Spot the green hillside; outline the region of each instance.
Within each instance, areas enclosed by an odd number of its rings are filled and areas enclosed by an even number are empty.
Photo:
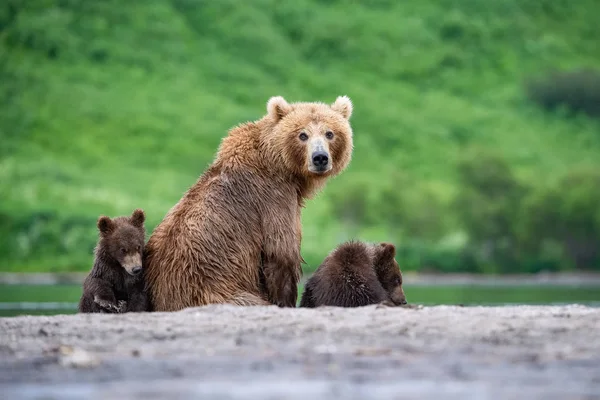
[[[145,208],[149,233],[213,159],[221,138],[236,124],[263,116],[269,96],[282,95],[289,101],[332,101],[339,95],[348,95],[354,103],[355,152],[349,169],[327,186],[321,195],[309,202],[303,216],[303,254],[309,271],[336,245],[349,237],[397,243],[403,268],[494,272],[599,266],[596,245],[600,239],[600,174],[600,122],[586,115],[547,111],[528,100],[523,83],[551,71],[600,67],[599,3],[595,0],[572,2],[554,0],[457,0],[410,2],[383,0],[367,2],[335,1],[166,1],[5,0],[0,10],[0,271],[85,270],[91,266],[97,216],[129,214],[136,207]],[[553,232],[546,224],[559,213],[563,230]],[[564,229],[580,240],[566,242]],[[564,193],[564,182],[580,182]]]

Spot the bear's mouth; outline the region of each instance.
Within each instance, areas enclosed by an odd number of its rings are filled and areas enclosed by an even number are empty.
[[[133,267],[125,268],[126,271],[129,275],[134,276],[138,276],[142,271],[142,267],[140,266],[137,266]]]
[[[325,166],[318,166],[310,165],[308,168],[309,172],[314,173],[312,174],[322,175],[327,173],[332,170],[332,168],[331,164],[329,164]]]
[[[399,306],[408,304],[407,301],[406,297],[401,289],[396,288],[392,294],[391,292],[390,299],[394,304]]]

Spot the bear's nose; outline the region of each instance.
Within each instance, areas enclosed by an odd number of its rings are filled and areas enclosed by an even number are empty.
[[[313,164],[317,167],[324,167],[328,164],[328,160],[329,158],[327,153],[322,151],[318,151],[313,153],[312,158]]]
[[[138,274],[142,271],[142,267],[141,266],[137,266],[132,269],[132,273],[137,275]]]

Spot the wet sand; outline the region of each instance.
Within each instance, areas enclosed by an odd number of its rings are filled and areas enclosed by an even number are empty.
[[[0,391],[5,399],[78,399],[82,398],[159,399],[207,398],[216,399],[396,399],[600,399],[600,309],[581,306],[454,307],[394,308],[372,306],[354,309],[324,308],[314,310],[216,305],[170,313],[148,313],[113,315],[70,315],[0,318]]]

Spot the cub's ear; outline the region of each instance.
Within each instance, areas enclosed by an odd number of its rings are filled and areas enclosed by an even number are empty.
[[[267,104],[267,110],[269,115],[277,122],[287,115],[288,113],[292,111],[292,106],[281,96],[275,96],[270,98]]]
[[[101,234],[105,235],[111,233],[114,228],[114,224],[112,220],[108,217],[106,216],[102,216],[98,219],[97,224],[97,226]]]
[[[134,210],[131,216],[131,221],[133,225],[138,227],[142,227],[145,221],[145,215],[143,210],[141,209],[137,209],[135,210]]]
[[[384,243],[380,243],[380,259],[386,261],[394,259],[396,255],[396,249],[394,245],[390,243],[382,242]]]
[[[339,113],[346,119],[350,119],[353,111],[353,106],[351,101],[349,97],[345,96],[339,96],[331,106],[333,110]]]

